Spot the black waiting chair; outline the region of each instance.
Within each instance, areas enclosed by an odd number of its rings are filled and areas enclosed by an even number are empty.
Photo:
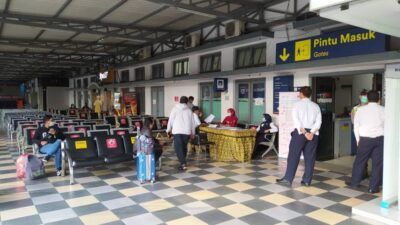
[[[89,113],[85,112],[80,112],[79,115],[80,120],[81,119],[86,119],[84,120],[89,119]]]
[[[191,144],[198,147],[200,151],[204,151],[204,156],[206,160],[207,158],[207,150],[211,147],[209,146],[216,144],[213,142],[208,141],[207,134],[201,132],[196,135],[195,136],[194,140],[192,140]],[[205,149],[202,148],[205,147]]]
[[[90,126],[90,129],[94,129],[94,125],[96,125],[96,122],[92,121],[86,121],[81,123],[83,124],[81,125]]]
[[[111,125],[109,124],[97,124],[99,125],[94,125],[94,130],[109,130],[111,129]]]
[[[136,120],[131,120],[131,122],[132,130],[137,132],[143,125],[143,121],[138,119],[134,119]]]
[[[69,128],[67,127],[59,127],[59,130],[64,133],[67,132],[69,132]]]
[[[118,136],[124,135],[129,133],[129,128],[114,128],[110,130],[110,134],[113,135],[120,135]]]
[[[124,116],[120,116],[122,117],[118,117],[118,119],[119,127],[124,128],[129,128],[129,122],[128,117]]]
[[[61,152],[63,152],[64,158],[66,158],[68,162],[70,175],[70,184],[74,184],[74,169],[82,167],[94,166],[103,164],[104,160],[103,158],[99,158],[98,153],[95,142],[94,142],[93,138],[89,137],[83,138],[77,138],[73,139],[69,138],[66,139],[66,143],[65,150]],[[63,163],[63,171],[65,171],[65,166]]]
[[[92,113],[94,112],[90,113],[90,119],[100,119],[99,116],[99,114],[97,113]]]
[[[116,163],[121,162],[128,161],[133,159],[132,155],[128,154],[126,154],[125,150],[123,147],[122,140],[120,136],[116,135],[108,135],[106,136],[99,136],[95,138],[96,143],[99,157],[100,157],[104,158],[104,162],[107,163]]]
[[[104,120],[106,124],[110,124],[111,126],[115,126],[116,124],[116,120],[115,116],[108,116],[104,117]]]
[[[86,135],[87,131],[91,130],[91,127],[88,125],[77,125],[79,126],[74,126],[73,129],[73,131],[81,131],[85,133]]]
[[[135,133],[128,133],[121,136],[122,137],[123,145],[124,143],[125,153],[128,154],[133,155],[135,158],[135,153],[133,149],[133,146],[136,141],[136,138],[137,134]]]
[[[65,132],[64,134],[65,138],[75,139],[76,138],[82,138],[86,136],[86,132],[80,131],[74,131],[70,132]]]
[[[90,137],[94,137],[105,136],[109,135],[109,130],[91,130],[87,131],[87,136]]]

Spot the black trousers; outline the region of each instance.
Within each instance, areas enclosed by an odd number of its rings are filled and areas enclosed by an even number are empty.
[[[289,146],[289,152],[287,162],[287,169],[284,178],[290,182],[292,182],[295,176],[300,159],[302,153],[303,153],[305,166],[304,173],[302,180],[307,183],[311,183],[313,175],[315,162],[316,158],[316,152],[318,144],[318,135],[314,135],[313,139],[309,142],[303,134],[299,135],[298,131],[294,130],[292,133],[292,137]]]
[[[180,134],[174,134],[173,138],[174,142],[174,147],[179,161],[181,165],[186,165],[186,158],[188,150],[187,148],[190,137],[190,135]]]
[[[373,159],[372,160],[372,171],[369,186],[369,188],[375,191],[379,190],[379,186],[382,184],[383,168],[383,152],[384,136],[373,138],[361,137],[359,143],[358,149],[355,160],[353,164],[352,177],[351,181],[352,185],[359,185],[363,179],[369,158]]]

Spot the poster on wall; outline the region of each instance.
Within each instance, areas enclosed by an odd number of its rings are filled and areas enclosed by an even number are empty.
[[[121,94],[119,92],[115,92],[114,95],[114,104],[113,102],[114,108],[115,110],[119,110],[121,109],[120,98]]]
[[[214,78],[214,91],[217,92],[223,92],[227,91],[228,88],[227,84],[228,86],[228,79],[226,78]]]
[[[279,112],[280,101],[279,100],[280,96],[279,93],[284,92],[289,92],[293,91],[293,87],[294,79],[293,75],[285,75],[283,76],[277,76],[273,78],[273,112],[274,114],[278,114]]]
[[[291,133],[294,129],[294,126],[292,116],[292,112],[294,104],[300,100],[298,96],[300,94],[297,92],[280,92],[279,95],[279,151],[279,158],[287,158],[289,150],[289,145],[291,138]]]
[[[137,116],[137,107],[136,92],[125,92],[123,95],[123,100],[125,108],[126,115],[129,116]]]

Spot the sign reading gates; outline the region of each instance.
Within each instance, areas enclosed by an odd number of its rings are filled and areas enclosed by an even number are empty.
[[[276,64],[280,64],[298,62],[332,58],[367,54],[378,53],[386,50],[386,35],[372,31],[359,28],[355,28],[332,32],[304,39],[296,40],[277,44],[276,49]]]

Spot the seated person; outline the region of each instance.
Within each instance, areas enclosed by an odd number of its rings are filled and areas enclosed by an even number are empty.
[[[61,161],[62,163],[61,154],[61,141],[65,138],[63,134],[55,124],[52,120],[52,116],[47,114],[44,118],[44,122],[42,127],[39,127],[36,131],[33,141],[37,144],[39,148],[39,152],[46,155],[43,161],[47,162],[54,154],[55,157],[55,167],[57,172],[57,176],[61,176]]]
[[[75,105],[73,104],[72,103],[69,109],[73,109],[76,110],[77,109]]]
[[[157,163],[163,152],[162,144],[159,140],[154,138],[152,134],[152,129],[153,129],[155,125],[155,121],[153,118],[149,117],[148,119],[147,117],[143,125],[143,126],[140,130],[140,134],[145,136],[150,139],[153,145],[153,149],[154,153],[155,161]]]
[[[266,113],[262,115],[264,116],[263,121],[257,128],[256,142],[255,143],[252,158],[256,158],[262,154],[260,153],[264,152],[258,148],[259,143],[269,141],[266,137],[271,136],[270,134],[278,132],[278,128],[276,127],[272,121],[272,117],[268,114]]]
[[[236,114],[234,109],[232,108],[230,108],[227,110],[228,116],[225,117],[221,124],[226,126],[235,127],[237,126],[238,120],[238,119],[235,114]]]
[[[199,130],[198,128],[201,124],[202,123],[200,119],[201,111],[200,113],[200,108],[197,106],[193,106],[192,108],[194,120],[194,125],[196,129],[196,134],[197,134]]]

